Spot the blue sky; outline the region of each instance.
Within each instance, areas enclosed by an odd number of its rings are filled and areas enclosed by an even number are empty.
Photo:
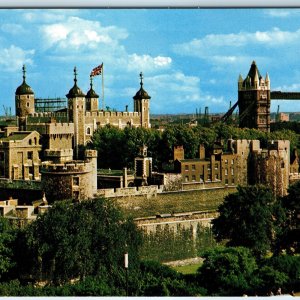
[[[91,69],[104,62],[104,83],[105,105],[120,111],[125,110],[125,106],[129,104],[129,110],[133,110],[133,97],[139,88],[139,74],[141,70],[144,74],[144,87],[151,96],[151,113],[195,113],[196,109],[204,111],[204,107],[208,105],[210,113],[227,111],[231,100],[233,104],[237,99],[237,80],[240,73],[244,78],[248,72],[252,61],[255,60],[262,75],[268,72],[271,82],[271,90],[292,91],[300,91],[300,9],[244,9],[49,9],[14,9],[0,10],[0,114],[4,114],[3,106],[12,108],[15,113],[14,100],[15,91],[22,81],[22,65],[26,63],[27,73],[27,82],[35,92],[35,96],[41,98],[64,97],[73,85],[73,68],[77,65],[78,75],[78,86],[86,93],[89,88],[89,76]],[[300,111],[300,101],[272,101],[272,111],[276,111],[278,103],[281,111]],[[101,95],[101,75],[94,79],[94,89]]]

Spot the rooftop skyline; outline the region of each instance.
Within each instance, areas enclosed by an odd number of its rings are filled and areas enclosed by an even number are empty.
[[[92,69],[103,62],[104,68],[104,93],[105,105],[122,112],[128,104],[129,110],[133,110],[133,102],[132,98],[140,87],[140,71],[144,74],[144,89],[151,95],[150,108],[152,114],[179,113],[194,113],[196,109],[204,112],[204,107],[208,105],[210,113],[227,112],[230,100],[234,104],[237,99],[237,84],[239,73],[245,78],[254,59],[263,78],[268,71],[271,83],[271,90],[292,91],[300,91],[300,71],[298,59],[300,28],[300,9],[241,9],[72,9],[16,9],[0,10],[0,115],[4,114],[3,106],[12,108],[13,115],[15,111],[14,97],[16,88],[22,83],[22,65],[26,64],[26,81],[34,91],[35,97],[44,98],[64,97],[73,86],[74,66],[77,66],[77,83],[84,93],[88,91],[90,83],[89,76]],[[278,101],[272,100],[271,111],[276,111],[279,103],[281,111],[289,112],[300,111],[300,101]],[[102,97],[101,76],[96,76],[94,80],[94,90]]]

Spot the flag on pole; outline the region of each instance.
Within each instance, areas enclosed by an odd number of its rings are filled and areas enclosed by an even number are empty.
[[[102,72],[103,66],[103,62],[102,64],[96,67],[91,71],[90,76],[96,76],[101,74]]]

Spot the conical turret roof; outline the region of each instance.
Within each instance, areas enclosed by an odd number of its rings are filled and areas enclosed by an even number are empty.
[[[252,62],[249,72],[243,83],[244,86],[250,82],[252,87],[253,85],[254,87],[254,82],[258,79],[259,81],[262,77],[258,69],[255,61]]]

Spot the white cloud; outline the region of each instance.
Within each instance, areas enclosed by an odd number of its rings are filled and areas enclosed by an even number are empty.
[[[295,8],[293,9],[272,9],[266,10],[264,11],[267,16],[271,17],[282,18],[286,18],[294,16],[298,16],[300,14],[300,10]]]
[[[23,27],[24,26],[22,26],[18,24],[6,23],[8,24],[4,24],[1,26],[1,30],[4,32],[6,32],[12,34],[23,34],[25,31]]]
[[[42,9],[44,10],[35,10],[25,11],[22,15],[23,19],[27,22],[32,23],[51,23],[65,20],[66,19],[68,15],[74,15],[79,12],[77,11],[79,10],[69,9],[64,9],[46,10]]]
[[[284,46],[284,47],[288,44],[298,43],[300,36],[300,29],[293,32],[289,31],[283,31],[278,28],[273,28],[272,30],[268,31],[245,32],[226,34],[211,34],[199,39],[194,39],[189,42],[175,45],[174,44],[173,48],[176,53],[181,54],[190,55],[200,57],[207,57],[215,55],[221,52],[223,53],[232,49],[245,47],[249,45],[254,46],[252,45],[257,44],[263,46]]]
[[[279,91],[285,91],[289,92],[290,91],[292,92],[297,91],[297,93],[300,89],[300,84],[298,83],[294,83],[290,85],[285,85],[273,88],[272,89],[272,90]]]
[[[159,105],[175,105],[180,103],[195,102],[200,101],[200,78],[193,76],[187,76],[180,72],[168,74],[162,74],[150,77],[145,79],[145,88],[154,91],[153,97],[154,99],[158,97],[161,99],[165,99],[162,102],[160,101]],[[170,95],[174,95],[171,98]]]
[[[91,21],[76,17],[68,17],[65,22],[56,23],[48,25],[43,25],[40,30],[47,47],[51,47],[55,46],[62,50],[63,49],[67,49],[68,51],[81,49],[84,48],[91,49],[96,48],[99,44],[113,47],[118,45],[118,41],[127,38],[128,34],[126,30],[112,26],[104,27],[97,21]]]
[[[170,57],[166,57],[160,56],[152,57],[149,55],[140,55],[140,56],[134,53],[135,54],[129,55],[128,56],[128,69],[131,71],[138,71],[142,70],[146,72],[152,71],[159,68],[167,68],[171,66],[172,60]]]
[[[23,64],[28,64],[32,65],[34,63],[33,62],[32,58],[35,52],[34,50],[24,50],[20,48],[13,45],[12,45],[8,48],[0,48],[0,65],[4,70],[9,71],[13,71],[20,70]]]

